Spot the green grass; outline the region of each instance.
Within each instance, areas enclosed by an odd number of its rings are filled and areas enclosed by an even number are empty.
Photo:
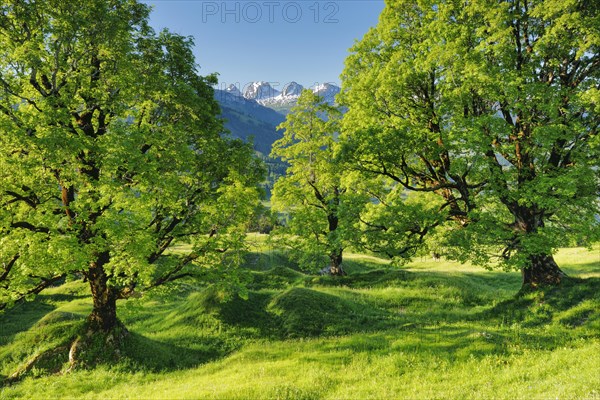
[[[340,279],[302,274],[281,252],[273,251],[260,235],[255,237],[255,251],[249,255],[247,264],[251,277],[247,301],[236,296],[222,301],[220,292],[188,283],[169,291],[154,292],[119,304],[119,316],[130,331],[121,361],[113,366],[102,365],[90,370],[48,375],[48,371],[61,371],[67,361],[64,353],[32,370],[23,381],[0,388],[0,398],[105,398],[326,399],[456,398],[475,399],[551,398],[600,399],[600,249],[564,249],[555,256],[562,268],[572,277],[561,287],[519,295],[520,274],[484,270],[468,265],[421,258],[399,270],[372,256],[349,255],[345,264],[349,275]],[[84,283],[71,281],[9,311],[0,316],[0,375],[9,376],[35,355],[67,343],[91,308]]]

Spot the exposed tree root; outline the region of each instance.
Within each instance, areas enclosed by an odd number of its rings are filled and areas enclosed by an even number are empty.
[[[66,372],[81,368],[90,368],[100,364],[117,362],[121,357],[125,339],[128,334],[127,330],[120,322],[116,327],[107,332],[94,330],[88,323],[83,328],[80,335],[78,335],[68,348],[68,358],[69,366]]]
[[[50,374],[66,374],[78,369],[92,368],[98,364],[111,363],[117,362],[121,357],[124,346],[124,342],[128,332],[122,324],[108,332],[98,332],[92,329],[87,323],[74,338],[69,339],[67,343],[39,353],[31,357],[12,374],[0,382],[4,385],[9,385],[18,382],[31,373],[34,368]]]
[[[65,354],[68,348],[66,345],[62,345],[53,349],[39,353],[30,358],[26,363],[21,366],[11,375],[4,380],[4,384],[11,384],[17,382],[23,378],[35,367],[46,364],[51,363],[57,364],[56,359],[60,358],[61,354]],[[50,372],[56,373],[60,372],[60,367],[53,368],[49,368]],[[63,363],[58,362],[59,365]],[[42,369],[48,369],[47,367]]]

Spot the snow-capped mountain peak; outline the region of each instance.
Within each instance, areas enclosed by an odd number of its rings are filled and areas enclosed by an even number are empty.
[[[270,83],[262,80],[245,85],[235,84],[224,85],[219,88],[215,86],[214,95],[221,107],[225,127],[231,132],[232,136],[245,139],[252,134],[255,138],[254,145],[256,149],[264,154],[269,154],[273,142],[280,138],[282,134],[275,128],[285,120],[286,116],[297,103],[299,97],[305,88],[297,82],[291,82],[282,86],[277,83]],[[309,90],[321,96],[330,104],[335,104],[335,95],[340,92],[340,88],[330,83],[312,85]],[[282,88],[281,93],[274,88]]]
[[[337,86],[330,83],[325,83],[317,85],[311,88],[314,93],[324,98],[327,103],[333,104],[335,100],[335,96],[340,92],[340,88]]]
[[[258,82],[253,82],[246,86],[244,91],[243,96],[248,99],[253,99],[257,101],[278,96],[280,92],[272,87],[269,82],[263,81],[256,81]]]
[[[298,97],[301,93],[304,88],[303,86],[293,81],[292,82],[286,85],[283,90],[281,94],[282,97],[289,97],[293,96]]]
[[[275,96],[261,99],[257,101],[262,105],[269,107],[286,107],[295,105],[301,93],[304,89],[304,87],[296,82],[291,82],[285,85],[282,92]]]
[[[262,81],[257,81],[246,85],[243,92],[243,97],[255,101],[261,105],[273,108],[285,113],[293,106],[297,103],[298,98],[304,89],[304,87],[298,83],[293,81],[283,86],[283,90],[280,92],[271,86],[270,82]],[[335,104],[335,97],[340,91],[339,87],[330,83],[325,83],[316,85],[310,88],[314,93],[324,98],[327,103]]]
[[[236,85],[232,84],[230,84],[224,91],[234,96],[242,96],[242,94],[241,92]]]

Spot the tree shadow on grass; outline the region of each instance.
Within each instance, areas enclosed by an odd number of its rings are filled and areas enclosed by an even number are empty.
[[[600,253],[599,251],[598,260],[599,261],[580,264],[574,264],[564,263],[564,266],[560,267],[570,276],[575,277],[580,274],[600,274]]]
[[[132,330],[126,337],[123,352],[123,365],[135,370],[166,371],[193,368],[225,357],[240,348],[248,339],[331,338],[319,351],[326,351],[328,347],[349,354],[360,353],[386,354],[390,352],[431,353],[450,359],[508,353],[513,349],[553,349],[568,342],[571,336],[543,329],[551,322],[553,314],[568,313],[583,302],[587,302],[578,314],[560,316],[568,322],[579,323],[591,314],[594,319],[600,314],[592,308],[600,302],[600,278],[577,279],[569,278],[559,287],[509,296],[503,290],[504,301],[491,303],[492,284],[503,280],[496,274],[484,277],[462,273],[451,275],[441,272],[416,272],[393,269],[380,269],[351,274],[345,277],[308,277],[286,269],[274,272],[282,289],[250,290],[247,300],[236,296],[222,303],[208,294],[197,293],[181,302],[184,306],[165,304],[164,317],[154,308],[151,314],[141,313],[141,318],[149,318],[152,314],[157,320],[156,329],[173,329],[170,340],[156,339],[143,328],[140,334]],[[33,302],[21,304],[0,316],[0,345],[10,343],[18,332],[26,331],[39,324],[49,326],[77,322],[83,316],[55,311],[54,303],[71,301],[79,296],[52,293]],[[352,289],[388,287],[411,289],[386,292],[390,297],[373,298],[368,291],[352,291]],[[173,326],[161,322],[173,312],[183,314],[181,320],[173,320]],[[315,360],[328,357],[318,352],[311,355]],[[331,361],[345,360],[346,356],[338,354]],[[262,271],[265,280],[272,279]],[[485,292],[479,297],[478,290]]]
[[[27,331],[34,326],[48,314],[56,308],[54,305],[39,300],[28,302],[22,302],[7,310],[2,314],[0,314],[0,346],[10,343],[18,333]]]
[[[537,292],[540,299],[520,295],[518,288],[518,276],[504,276],[504,272],[478,274],[474,273],[416,272],[389,268],[357,273],[342,277],[307,277],[299,288],[297,284],[282,290],[263,292],[251,292],[248,300],[237,298],[218,306],[218,319],[231,326],[254,329],[261,338],[329,336],[396,329],[410,323],[414,326],[461,324],[494,327],[526,322],[529,327],[544,326],[552,321],[552,313],[568,312],[582,301],[600,297],[600,278],[577,279],[569,278],[559,287],[547,288]],[[369,291],[356,292],[352,289],[389,288],[400,289],[380,298],[372,297]],[[327,293],[319,288],[341,288],[344,295]],[[587,308],[571,319],[579,321],[587,318]],[[536,301],[552,308],[548,314],[544,308],[534,308]]]
[[[361,302],[316,290],[299,287],[292,287],[286,290],[274,291],[249,291],[247,300],[236,296],[224,302],[215,300],[210,291],[195,298],[197,312],[210,314],[225,327],[224,335],[239,335],[248,339],[278,339],[326,336],[362,332],[384,329],[393,325],[394,314],[366,302]]]
[[[397,330],[360,337],[350,337],[333,346],[333,348],[350,350],[356,352],[378,353],[382,354],[402,352],[409,354],[413,353],[434,354],[446,355],[451,358],[464,353],[475,355],[485,355],[500,352],[502,345],[502,338],[498,335],[487,332],[477,325],[469,326],[462,325],[458,326],[452,325],[429,326],[425,327],[418,325],[409,326]]]
[[[559,286],[538,288],[532,291],[522,291],[510,298],[500,302],[489,309],[482,312],[478,317],[483,320],[494,321],[500,321],[504,324],[517,323],[527,321],[529,326],[537,326],[545,324],[552,320],[553,315],[568,311],[585,301],[594,301],[600,305],[600,278],[566,278]]]
[[[53,305],[41,302],[21,302],[0,314],[0,348],[11,343],[19,333],[28,331],[34,326],[50,312],[56,308]],[[0,358],[0,365],[10,362],[13,355],[12,353]],[[7,377],[0,374],[0,389],[3,385]]]
[[[255,332],[257,336],[264,338],[271,338],[277,336],[277,323],[276,316],[267,311],[272,298],[272,293],[249,291],[247,299],[243,299],[236,295],[228,301],[216,305],[213,310],[220,321],[232,327],[240,328]]]
[[[14,339],[15,335],[29,330],[41,321],[53,311],[57,308],[57,303],[65,303],[88,296],[70,293],[55,293],[53,294],[41,294],[31,301],[20,301],[10,308],[5,310],[0,315],[0,346],[5,345]],[[67,313],[62,313],[68,317]]]
[[[90,298],[90,294],[83,294],[61,293],[56,293],[52,294],[43,294],[39,295],[39,298],[44,301],[55,303],[62,302],[69,302],[75,300],[81,299]]]
[[[213,337],[207,337],[202,339],[202,341],[193,346],[182,346],[168,342],[155,340],[135,332],[129,332],[125,339],[123,358],[121,361],[128,365],[132,370],[143,370],[155,372],[179,370],[193,368],[206,363],[217,360],[226,356],[237,348],[226,342],[223,338]]]
[[[239,343],[228,341],[226,337],[216,336],[195,337],[196,341],[181,345],[172,341],[162,341],[128,330],[118,346],[119,358],[103,358],[107,348],[99,349],[100,353],[96,354],[97,349],[85,350],[86,356],[84,368],[105,364],[109,367],[116,366],[133,371],[146,371],[159,372],[193,368],[224,357],[239,348]],[[27,337],[19,339],[19,343],[15,343],[17,349],[11,353],[12,360],[7,360],[11,377],[0,375],[0,386],[17,382],[28,376],[38,376],[65,372],[65,366],[69,361],[70,348],[85,326],[85,318],[80,315],[55,311],[51,311],[31,326],[32,331],[25,331]],[[48,343],[47,348],[36,349],[35,343]],[[38,324],[40,328],[39,332],[35,328]]]
[[[551,351],[569,345],[571,336],[562,336],[543,330],[528,331],[507,329],[494,329],[482,324],[469,324],[461,323],[435,326],[408,325],[401,328],[386,331],[340,337],[321,345],[321,352],[315,358],[319,358],[322,354],[332,360],[338,359],[344,356],[347,361],[357,355],[362,354],[368,357],[380,357],[390,355],[400,355],[405,358],[416,358],[430,359],[434,357],[452,362],[474,358],[479,359],[491,356],[508,356],[516,352],[529,351]]]

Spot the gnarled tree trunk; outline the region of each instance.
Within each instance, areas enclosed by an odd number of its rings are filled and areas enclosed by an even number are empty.
[[[524,287],[528,287],[535,288],[539,286],[557,285],[567,276],[559,267],[551,254],[542,254],[538,255],[530,256],[530,265],[527,267],[521,270],[523,279],[522,283]]]
[[[521,269],[523,279],[522,283],[523,287],[535,288],[539,286],[558,285],[567,276],[559,267],[555,261],[551,253],[540,252],[529,256],[528,264]],[[516,203],[511,203],[512,212],[515,218],[513,227],[519,234],[532,235],[537,234],[539,229],[543,228],[545,215],[544,211],[535,205],[523,206]]]
[[[330,261],[329,274],[333,276],[343,276],[347,274],[343,269],[342,264],[343,258],[342,254],[343,250],[339,248],[338,250],[329,255]]]
[[[329,274],[333,276],[342,276],[346,275],[346,274],[342,267],[343,255],[343,250],[340,246],[331,251],[329,255],[330,263],[329,270]],[[335,206],[333,210],[328,213],[328,222],[329,234],[334,233],[338,229],[339,225],[339,218],[337,214],[337,209],[339,205],[339,192],[338,188],[335,188],[335,196],[333,202]]]
[[[119,289],[110,284],[109,277],[104,269],[106,264],[110,261],[110,256],[107,251],[98,254],[95,261],[91,262],[85,275],[89,283],[92,295],[93,305],[92,311],[82,332],[71,344],[69,352],[70,370],[82,366],[92,366],[100,363],[113,362],[119,359],[121,355],[121,348],[127,331],[117,317],[116,301],[119,297]]]
[[[103,266],[109,261],[109,256],[108,252],[103,252],[98,256],[96,261],[91,263],[87,273],[87,277],[89,282],[93,301],[93,308],[91,313],[88,317],[88,324],[90,329],[95,332],[102,332],[106,333],[111,331],[119,325],[116,310],[116,301],[118,297],[118,293],[116,289],[109,285],[108,278]]]

